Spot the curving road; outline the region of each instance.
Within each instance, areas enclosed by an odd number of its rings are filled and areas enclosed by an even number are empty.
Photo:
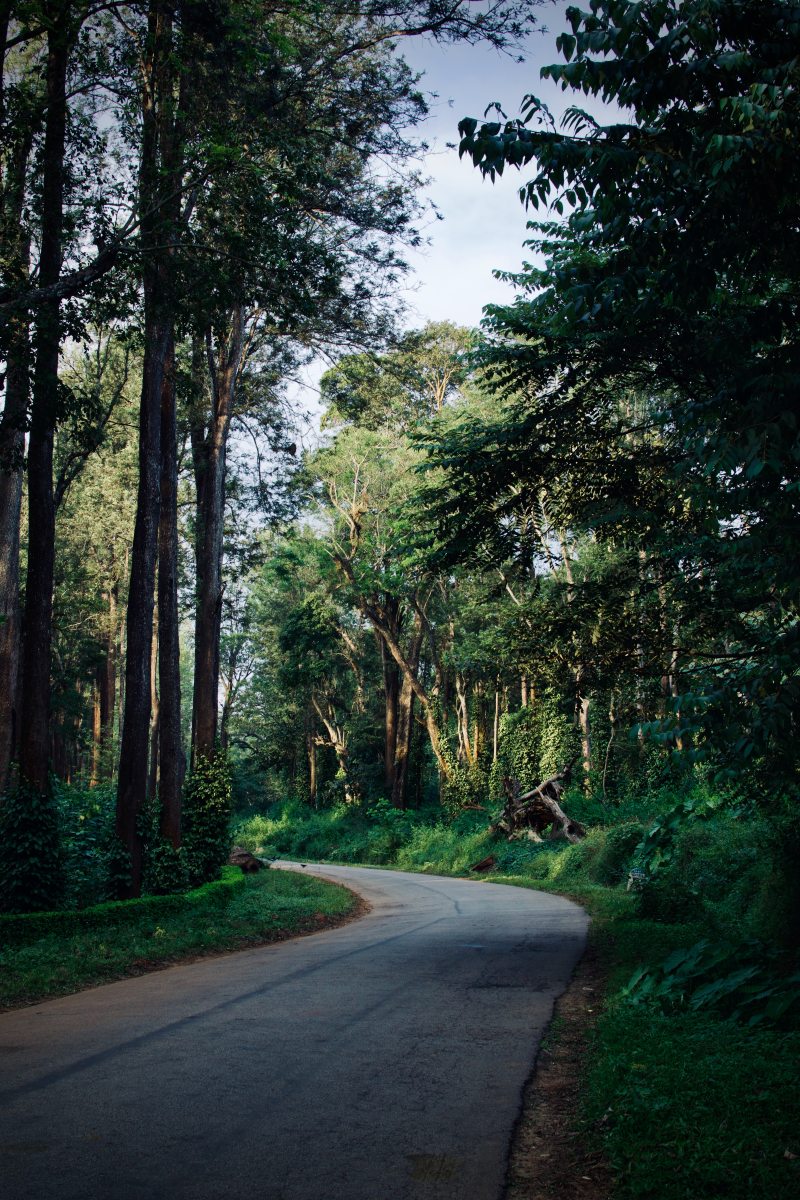
[[[541,1032],[583,949],[587,918],[577,905],[551,895],[487,883],[327,865],[308,869],[352,886],[373,905],[369,915],[339,929],[131,979],[0,1016],[0,1195],[9,1200],[279,1200],[498,1200],[503,1191],[510,1137]]]

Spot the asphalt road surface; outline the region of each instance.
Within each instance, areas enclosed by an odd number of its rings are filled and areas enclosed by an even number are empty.
[[[351,885],[373,905],[370,914],[336,930],[157,972],[0,1016],[0,1197],[4,1200],[426,1200],[496,1200],[502,1196],[511,1135],[541,1033],[583,949],[587,919],[581,908],[560,897],[487,883],[365,869],[326,867],[308,868]]]

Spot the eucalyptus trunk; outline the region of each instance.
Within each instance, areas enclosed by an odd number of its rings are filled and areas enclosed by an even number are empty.
[[[139,424],[139,473],[127,616],[125,693],[117,794],[116,834],[129,858],[129,880],[119,888],[122,898],[140,896],[143,870],[143,849],[138,817],[147,793],[153,615],[161,501],[161,407],[165,371],[174,335],[174,306],[171,251],[168,247],[176,235],[175,203],[179,188],[173,104],[176,66],[173,49],[171,9],[161,0],[153,0],[148,15],[148,54],[142,88],[142,128],[139,193],[143,247],[144,357]]]
[[[178,593],[177,450],[175,377],[174,372],[174,339],[170,338],[166,353],[161,396],[161,463],[158,586],[159,637],[158,644],[159,680],[159,782],[160,832],[177,850],[181,841],[181,794],[185,769],[184,755],[181,738],[181,709]]]
[[[223,590],[222,572],[223,564],[227,446],[245,342],[245,319],[241,306],[231,311],[226,337],[215,342],[209,330],[206,335],[206,349],[211,396],[211,413],[204,412],[200,397],[206,394],[200,387],[191,432],[196,492],[196,523],[195,546],[197,581],[195,622],[195,664],[192,727],[192,761],[213,755],[217,743],[220,666],[220,645]],[[199,346],[195,343],[195,363],[199,355]]]
[[[35,316],[35,362],[28,455],[28,562],[26,579],[25,636],[22,659],[23,692],[19,737],[19,763],[21,779],[37,793],[47,794],[50,756],[50,683],[55,542],[55,512],[53,492],[53,443],[58,401],[58,371],[62,331],[58,299],[42,301]],[[38,281],[42,289],[59,281],[63,257],[65,166],[67,105],[66,90],[68,64],[74,33],[68,22],[68,9],[54,11],[47,41],[46,82],[47,105],[42,158],[41,209],[41,238]]]
[[[28,321],[18,320],[12,327],[8,352],[5,407],[0,425],[0,796],[5,791],[10,765],[15,755],[19,726],[17,706],[21,636],[19,589],[20,522],[23,484],[24,426],[28,395]]]

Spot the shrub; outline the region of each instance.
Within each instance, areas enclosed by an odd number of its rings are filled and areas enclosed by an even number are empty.
[[[156,921],[165,915],[200,906],[212,909],[226,905],[236,890],[245,884],[245,877],[238,868],[226,868],[222,878],[185,893],[165,896],[146,896],[136,899],[108,902],[78,910],[45,911],[0,916],[0,945],[23,945],[54,934],[65,937],[82,930],[137,923],[144,917]]]
[[[113,789],[106,784],[91,788],[68,785],[58,780],[53,780],[54,795],[58,808],[66,884],[64,906],[81,908],[99,903],[113,897],[112,863],[114,855],[114,833],[115,799]]]
[[[217,877],[228,856],[230,846],[231,786],[230,773],[225,755],[220,750],[212,757],[199,755],[185,788],[183,816],[183,846],[189,883],[201,883]]]
[[[792,933],[791,876],[786,875],[787,865],[778,852],[775,830],[766,820],[754,817],[745,818],[729,813],[720,813],[705,820],[685,822],[674,834],[669,856],[641,893],[641,907],[643,915],[669,921],[703,920],[715,936],[759,938],[769,941],[789,941]]]
[[[43,795],[23,782],[16,781],[0,800],[0,911],[23,913],[49,909],[61,904],[65,894],[64,858],[61,844],[57,804],[51,791]]]

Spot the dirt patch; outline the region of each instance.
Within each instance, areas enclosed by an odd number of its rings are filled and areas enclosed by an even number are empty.
[[[596,952],[590,945],[567,990],[557,1002],[552,1023],[542,1042],[534,1073],[525,1090],[522,1110],[514,1133],[504,1200],[607,1200],[611,1193],[612,1179],[609,1167],[599,1153],[589,1147],[579,1129],[580,1096],[589,1035],[598,1015],[604,990],[604,978]]]

